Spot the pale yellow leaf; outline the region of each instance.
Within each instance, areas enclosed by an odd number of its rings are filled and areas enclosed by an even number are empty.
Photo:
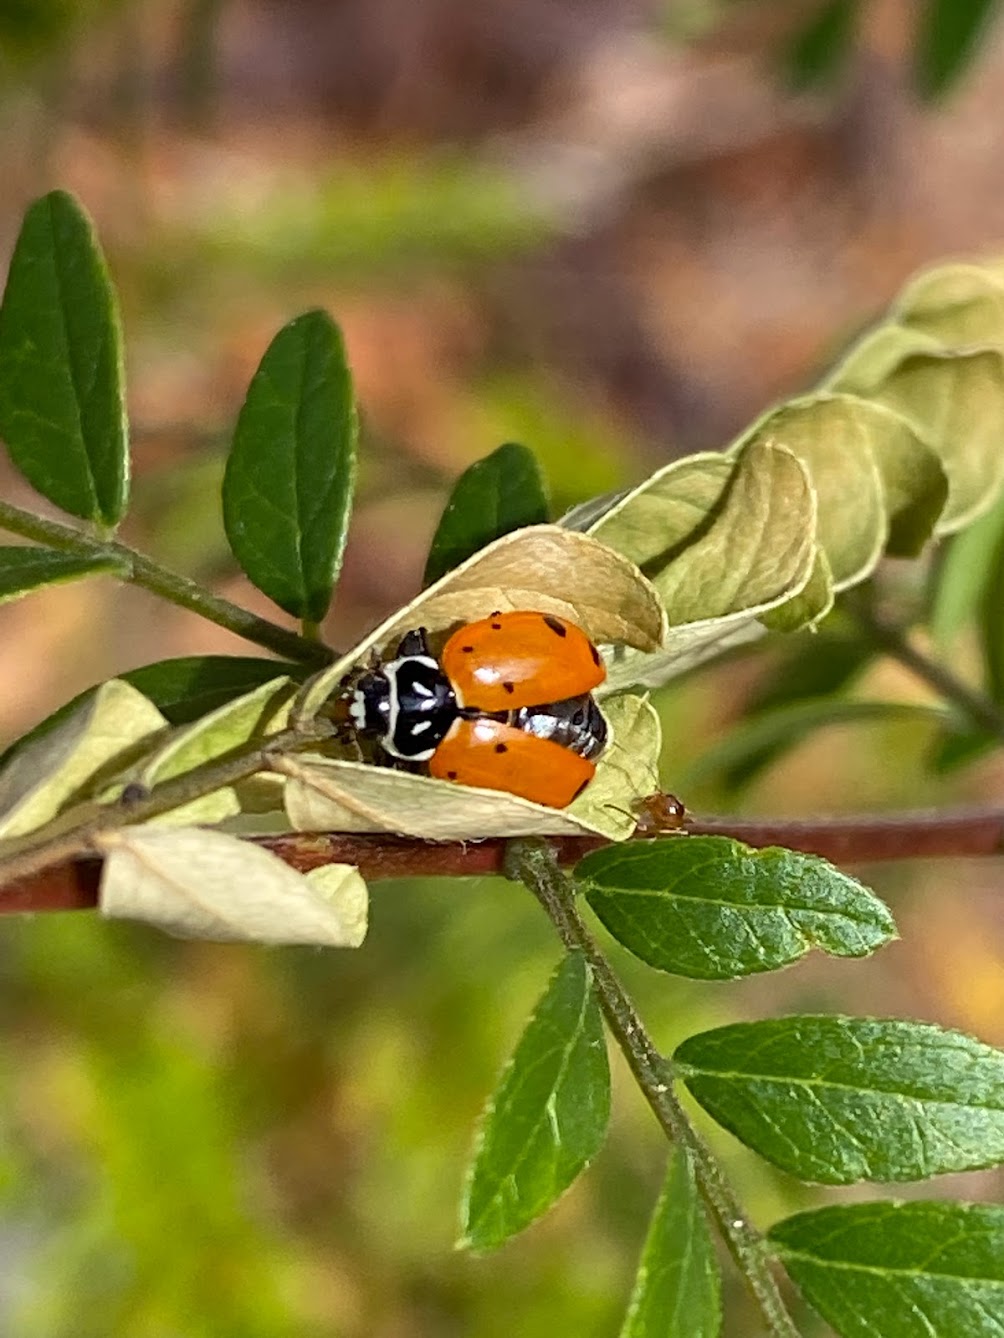
[[[0,775],[0,838],[21,836],[50,822],[64,807],[89,797],[111,774],[132,763],[155,743],[168,724],[156,707],[131,685],[118,679],[103,684],[68,716],[38,738],[23,745]]]
[[[263,740],[285,726],[296,688],[287,676],[278,677],[216,709],[193,723],[174,730],[161,747],[147,760],[135,778],[149,788],[181,775],[218,758],[236,748],[256,740]],[[261,790],[252,783],[244,787],[224,787],[161,815],[155,821],[162,825],[189,826],[196,823],[213,824],[242,811],[242,793],[252,800]]]
[[[357,947],[365,933],[365,885],[355,868],[331,865],[321,878],[308,879],[292,870],[271,852],[232,836],[201,829],[167,829],[141,826],[103,834],[98,843],[105,856],[99,899],[100,910],[105,916],[143,920],[179,937],[272,944],[304,944],[335,947]]]

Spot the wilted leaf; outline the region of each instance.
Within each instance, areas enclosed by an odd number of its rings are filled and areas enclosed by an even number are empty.
[[[452,571],[395,614],[313,682],[301,708],[306,715],[317,711],[353,665],[365,662],[371,649],[392,650],[405,631],[421,625],[434,634],[497,610],[540,610],[577,623],[596,644],[622,643],[652,650],[659,644],[664,618],[657,594],[628,560],[587,536],[555,526],[535,526],[503,537]]]
[[[129,466],[120,326],[114,292],[89,219],[72,196],[56,190],[38,200],[27,210],[11,261],[0,318],[0,429],[15,465],[42,495],[67,512],[104,526],[115,526],[126,508]]]
[[[813,575],[816,556],[816,501],[805,467],[790,451],[766,442],[754,441],[731,463],[722,457],[696,457],[694,467],[656,475],[652,494],[644,484],[596,525],[597,536],[626,546],[651,579],[667,609],[669,628],[660,650],[652,655],[619,650],[609,662],[608,687],[611,691],[637,684],[654,686],[727,645],[763,634],[756,618],[801,593]],[[669,493],[679,484],[679,500],[669,503]]]
[[[894,309],[895,318],[913,332],[919,332],[948,349],[967,346],[1004,345],[1004,274],[990,267],[971,263],[955,263],[922,272],[905,288]]]
[[[89,699],[44,735],[21,747],[0,775],[0,838],[21,836],[49,822],[62,808],[152,747],[167,723],[158,710],[139,691],[119,680],[112,680],[100,686]]]
[[[223,487],[224,523],[232,550],[249,578],[287,613],[316,623],[325,616],[342,558],[354,489],[357,422],[350,374],[340,331],[325,311],[314,310],[291,321],[274,337],[249,387],[227,463]]]
[[[121,574],[124,569],[122,564],[113,557],[83,557],[48,548],[21,546],[0,546],[0,603],[8,602],[38,589],[92,575],[105,574]]]
[[[833,577],[825,551],[817,547],[812,571],[808,581],[799,593],[776,607],[760,614],[758,620],[767,630],[790,633],[808,628],[814,630],[817,624],[831,612],[835,597]]]
[[[755,850],[726,837],[690,837],[625,843],[600,849],[585,856],[575,868],[575,879],[606,929],[623,945],[652,966],[668,972],[703,979],[730,979],[787,965],[815,947],[836,956],[864,957],[895,936],[895,925],[886,907],[863,885],[818,857],[775,848]]]
[[[172,658],[119,674],[120,681],[130,684],[157,707],[168,724],[178,726],[197,719],[281,674],[302,678],[308,673],[304,666],[265,658],[208,655]],[[93,697],[100,685],[95,685],[74,697],[10,745],[0,757],[1,768],[24,746],[48,732]]]
[[[689,1089],[710,1115],[760,1155],[800,1178],[829,1184],[914,1180],[945,1172],[976,1169],[1004,1161],[1004,1054],[963,1034],[916,1022],[832,1016],[795,1016],[723,1027],[686,1040],[674,1056]]]
[[[269,851],[222,833],[201,829],[168,830],[141,826],[105,833],[98,841],[105,855],[99,901],[102,915],[142,920],[179,937],[278,944],[305,944],[333,947],[358,947],[365,933],[365,883],[351,866],[328,866],[320,879],[302,877]]]
[[[455,484],[432,541],[423,583],[429,585],[498,538],[517,529],[548,522],[548,506],[543,477],[534,453],[524,446],[509,442],[464,470]]]
[[[495,1248],[545,1213],[596,1155],[605,1137],[610,1105],[609,1073],[601,1015],[592,991],[592,972],[581,953],[571,952],[555,972],[484,1112],[466,1188],[462,1217],[462,1246],[477,1249]]]
[[[948,480],[948,496],[935,532],[947,534],[969,524],[994,504],[1004,480],[1004,454],[999,447],[1004,433],[1004,353],[989,349],[967,352],[909,353],[879,380],[874,380],[874,369],[865,363],[845,364],[838,381],[840,387],[887,406],[906,420],[913,430],[939,457]]]
[[[768,1234],[769,1242],[806,1298],[842,1338],[1000,1338],[1004,1311],[1004,1209],[1000,1205],[918,1201],[908,1203],[886,1202],[833,1206],[796,1215],[774,1225]]]
[[[849,347],[841,359],[823,380],[823,389],[835,392],[867,396],[893,373],[907,357],[920,353],[945,351],[945,344],[933,335],[923,330],[887,321],[871,329]]]
[[[591,535],[652,574],[658,574],[678,553],[698,539],[721,503],[734,471],[734,464],[719,453],[706,452],[687,456],[662,468],[633,489],[615,496],[587,528]]]
[[[874,568],[887,540],[887,527],[877,469],[869,438],[872,424],[861,420],[868,414],[868,407],[846,397],[820,396],[790,403],[773,412],[755,428],[748,441],[781,444],[798,457],[808,471],[818,502],[816,538],[828,559],[835,587],[839,590],[864,578]]]
[[[665,1182],[651,1222],[628,1311],[620,1338],[716,1338],[721,1328],[721,1281],[713,1242],[697,1188],[692,1164],[685,1148],[677,1146],[671,1153]]]
[[[174,731],[160,748],[147,759],[138,775],[129,777],[150,788],[187,772],[256,739],[263,739],[285,725],[295,688],[289,678],[282,675],[229,702],[191,724]],[[236,788],[224,787],[153,819],[158,825],[185,825],[216,823],[240,811],[241,805]]]
[[[597,773],[584,792],[565,810],[571,818],[614,840],[624,840],[633,833],[637,820],[632,804],[659,789],[658,765],[661,747],[661,725],[659,715],[647,698],[625,694],[607,699],[602,706],[609,730],[609,741],[597,764]]]

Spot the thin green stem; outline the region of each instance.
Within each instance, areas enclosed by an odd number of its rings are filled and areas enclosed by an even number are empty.
[[[272,770],[280,756],[314,745],[331,737],[335,729],[329,722],[319,721],[307,725],[290,728],[240,746],[156,786],[134,799],[124,797],[117,805],[107,804],[87,812],[77,824],[51,836],[19,840],[13,853],[0,860],[0,887],[29,878],[53,866],[99,853],[99,839],[102,834],[148,820],[261,772]]]
[[[768,1251],[762,1237],[749,1221],[714,1156],[693,1127],[674,1092],[672,1066],[657,1050],[632,1002],[576,910],[574,885],[559,869],[554,852],[544,841],[514,840],[508,844],[505,865],[507,876],[528,885],[553,923],[565,947],[582,951],[591,966],[596,993],[606,1021],[651,1109],[670,1140],[686,1148],[692,1159],[699,1188],[734,1260],[757,1303],[771,1338],[800,1338],[788,1312],[770,1268]]]
[[[195,581],[167,569],[117,540],[91,537],[75,527],[42,517],[0,501],[0,527],[29,539],[81,556],[106,559],[115,564],[115,573],[120,579],[136,584],[179,606],[190,610],[243,638],[256,643],[282,657],[312,666],[322,666],[334,659],[334,652],[316,640],[308,639],[210,593]]]
[[[965,683],[943,664],[928,657],[910,642],[903,630],[878,616],[866,601],[847,598],[846,605],[861,627],[876,646],[907,669],[968,716],[973,723],[1004,742],[1004,713],[992,699]]]

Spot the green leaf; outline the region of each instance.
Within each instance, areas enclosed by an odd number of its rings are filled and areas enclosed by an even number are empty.
[[[11,601],[40,588],[81,578],[89,575],[122,573],[124,569],[122,564],[112,556],[90,558],[41,547],[15,546],[0,546],[0,603]]]
[[[423,584],[428,586],[494,540],[516,529],[547,522],[548,505],[543,477],[535,456],[523,445],[508,443],[468,467],[457,480],[435,533],[426,565]]]
[[[824,631],[796,639],[777,660],[773,661],[747,704],[745,721],[725,739],[725,746],[747,728],[756,729],[762,717],[777,710],[832,704],[833,696],[851,683],[875,655],[874,649],[862,637]],[[772,763],[793,743],[804,736],[803,721],[798,720],[793,729],[768,739],[753,740],[722,768],[722,783],[731,791],[749,784],[761,770]],[[704,754],[697,764],[702,770],[708,754]],[[809,727],[815,727],[810,718]]]
[[[89,220],[72,196],[56,191],[39,199],[27,211],[11,262],[0,318],[0,430],[15,465],[42,495],[67,512],[106,527],[117,525],[126,508],[129,464],[120,327],[114,291]]]
[[[785,60],[789,81],[797,91],[831,81],[845,64],[850,53],[859,6],[859,0],[827,0],[809,22],[797,35],[787,51]]]
[[[803,1179],[831,1184],[914,1180],[941,1173],[986,1167],[1004,1160],[1004,1054],[965,1035],[916,1022],[832,1016],[794,1016],[723,1027],[688,1039],[677,1049],[676,1060],[691,1092],[712,1117],[767,1160]]]
[[[947,714],[943,708],[919,704],[825,698],[798,702],[765,712],[738,725],[719,743],[712,745],[685,772],[684,787],[713,780],[735,789],[818,729],[864,724],[884,724],[901,722],[938,725],[946,722]]]
[[[793,1216],[773,1226],[767,1237],[805,1297],[842,1338],[1000,1338],[1004,1328],[1004,1206],[920,1201],[907,1203],[887,1202],[828,1207]]]
[[[716,1338],[721,1328],[721,1281],[713,1242],[697,1188],[691,1160],[685,1149],[678,1146],[670,1155],[666,1179],[650,1225],[632,1295],[620,1338]]]
[[[980,636],[987,683],[991,696],[998,702],[1004,702],[1004,622],[1001,602],[1004,597],[1004,535],[999,535],[992,549],[979,609]]]
[[[970,727],[956,720],[944,730],[935,740],[927,760],[932,770],[938,775],[947,775],[979,759],[1000,746],[1000,741],[996,735]]]
[[[620,943],[655,968],[692,978],[727,979],[776,969],[798,959],[815,946],[836,956],[863,957],[895,936],[895,925],[885,905],[857,881],[817,857],[776,848],[757,851],[726,837],[693,837],[624,843],[591,852],[576,865],[575,878],[601,922]]]
[[[915,78],[920,92],[926,98],[935,99],[945,94],[958,80],[974,58],[980,41],[998,7],[998,0],[926,0],[917,41]]]
[[[274,337],[250,385],[238,421],[223,483],[224,522],[228,539],[239,564],[254,584],[290,615],[315,623],[325,616],[342,559],[354,488],[357,421],[351,380],[340,331],[325,311],[313,310],[291,321]]]
[[[609,1072],[601,1016],[593,994],[591,970],[581,953],[571,952],[559,966],[504,1071],[497,1090],[485,1109],[465,1194],[461,1245],[482,1250],[498,1246],[546,1212],[599,1151],[605,1135],[610,1107]]]
[[[971,525],[952,537],[947,544],[936,573],[929,622],[932,636],[943,651],[950,650],[959,634],[976,617],[981,605],[985,604],[988,590],[994,582],[994,572],[1000,569],[1002,547],[1004,543],[1004,496],[993,507]]]
[[[171,725],[187,724],[281,676],[303,679],[310,673],[301,665],[267,658],[205,655],[170,659],[143,666],[120,675],[156,705]]]
[[[309,672],[301,665],[263,658],[207,655],[168,659],[125,672],[118,677],[128,683],[156,706],[170,725],[177,726],[196,720],[228,702],[281,675],[302,679]],[[95,685],[74,697],[10,745],[0,757],[0,766],[4,766],[24,746],[47,733],[97,692],[101,685]]]

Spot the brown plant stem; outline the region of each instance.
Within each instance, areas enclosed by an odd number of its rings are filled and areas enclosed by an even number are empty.
[[[891,814],[808,819],[687,818],[682,829],[692,835],[719,835],[741,840],[754,847],[777,845],[819,855],[841,865],[931,857],[981,857],[1004,854],[1004,808],[974,808],[951,811],[926,810]],[[416,876],[483,876],[502,872],[506,843],[502,840],[439,843],[401,838],[330,833],[297,833],[249,838],[301,873],[331,863],[355,864],[368,881]],[[0,914],[94,908],[96,904],[102,861],[83,852],[0,886]],[[605,842],[602,838],[559,837],[548,840],[561,865],[570,865]]]
[[[510,879],[521,881],[534,893],[567,949],[582,951],[592,970],[594,990],[610,1031],[621,1050],[641,1091],[670,1141],[688,1151],[702,1197],[759,1308],[768,1333],[774,1338],[798,1338],[797,1330],[787,1310],[770,1267],[769,1254],[762,1236],[747,1218],[719,1164],[689,1120],[674,1091],[673,1065],[657,1050],[631,1000],[578,913],[574,885],[559,869],[553,850],[542,840],[511,840],[506,851],[505,870]]]

